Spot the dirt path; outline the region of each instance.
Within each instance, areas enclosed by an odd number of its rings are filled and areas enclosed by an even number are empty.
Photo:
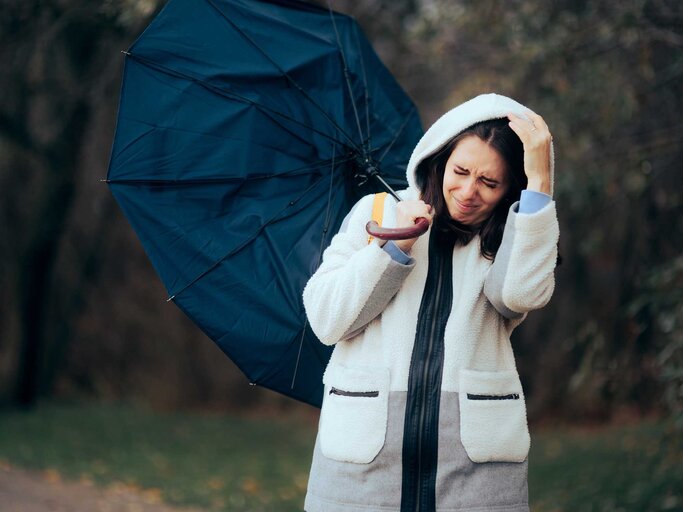
[[[151,490],[142,490],[121,484],[102,488],[96,487],[92,482],[84,481],[76,482],[64,481],[55,471],[27,471],[3,464],[0,468],[0,509],[4,512],[201,512],[197,509],[171,507],[162,503],[158,492]]]

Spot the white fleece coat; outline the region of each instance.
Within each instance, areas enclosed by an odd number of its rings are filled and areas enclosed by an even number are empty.
[[[399,510],[400,480],[391,464],[400,467],[401,428],[395,423],[402,421],[418,317],[428,271],[428,233],[419,238],[409,254],[415,260],[406,266],[396,262],[375,240],[368,245],[365,225],[371,217],[373,196],[366,196],[358,202],[324,254],[322,263],[302,293],[311,328],[324,344],[336,345],[324,376],[325,394],[306,504],[306,511]],[[559,230],[553,201],[534,214],[518,214],[518,202],[511,206],[502,245],[493,263],[481,255],[478,236],[465,246],[455,246],[452,258],[452,308],[445,327],[439,448],[439,468],[451,468],[449,458],[465,457],[449,452],[454,445],[467,454],[465,462],[475,469],[489,462],[524,463],[530,446],[523,393],[510,341],[511,331],[523,321],[527,312],[544,306],[552,296]],[[510,111],[523,114],[523,106],[499,95],[482,95],[449,112],[430,128],[416,147],[408,167],[409,188],[399,193],[403,199],[417,199],[414,171],[420,161],[443,146],[451,137],[480,120],[503,117]],[[472,510],[495,506],[497,510],[526,510],[526,466],[522,474],[508,500],[493,482],[492,502],[477,496],[477,492],[452,491],[454,478],[467,478],[460,468],[437,479],[437,510]],[[395,200],[386,198],[383,226],[395,226]],[[490,395],[517,399],[476,400],[471,397]],[[516,464],[494,466],[514,472]],[[506,479],[504,472],[494,479]]]

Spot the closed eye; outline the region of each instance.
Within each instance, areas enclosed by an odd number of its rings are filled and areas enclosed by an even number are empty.
[[[496,189],[499,183],[497,181],[491,180],[485,177],[479,177],[478,180],[483,183],[487,187],[491,189]],[[470,174],[470,171],[457,165],[455,165],[453,169],[454,172],[459,175],[466,176]]]

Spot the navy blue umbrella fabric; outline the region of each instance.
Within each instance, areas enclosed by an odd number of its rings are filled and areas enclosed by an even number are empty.
[[[376,166],[390,186],[404,188],[406,162],[422,131],[416,108],[382,64],[352,18],[299,1],[209,0],[170,0],[126,53],[116,133],[106,182],[138,235],[145,250],[173,301],[238,365],[251,382],[318,406],[323,392],[321,376],[331,353],[308,328],[301,296],[305,284],[320,263],[322,253],[354,202],[362,195],[380,189],[371,180],[360,187],[353,175],[366,165]]]

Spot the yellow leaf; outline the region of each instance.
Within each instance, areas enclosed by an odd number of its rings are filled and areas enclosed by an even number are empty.
[[[44,471],[44,475],[46,480],[51,483],[57,483],[61,481],[61,477],[60,475],[56,470],[52,469],[48,469]]]
[[[152,489],[147,489],[143,491],[142,495],[145,502],[151,504],[157,504],[162,502],[162,493],[160,489],[156,488],[150,488]]]
[[[208,480],[207,483],[208,488],[214,490],[219,490],[223,488],[224,487],[224,483],[221,478],[215,477]]]
[[[243,480],[241,486],[242,490],[249,494],[255,494],[259,492],[260,486],[258,481],[252,478],[248,478]]]

